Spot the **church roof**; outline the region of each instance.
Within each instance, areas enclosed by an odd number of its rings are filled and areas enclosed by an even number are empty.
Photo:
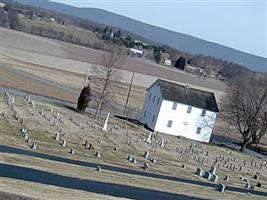
[[[214,112],[219,112],[219,111],[214,94],[214,93],[209,92],[192,88],[191,88],[187,86],[181,85],[171,82],[160,79],[159,79],[155,82],[159,85],[163,99],[175,102],[181,103],[195,107],[207,110]]]

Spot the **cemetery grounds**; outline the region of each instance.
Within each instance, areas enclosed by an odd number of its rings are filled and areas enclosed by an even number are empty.
[[[216,159],[217,168],[218,182],[226,185],[244,188],[246,178],[252,186],[261,183],[261,188],[255,187],[256,191],[266,191],[267,170],[266,163],[262,160],[234,150],[209,144],[201,143],[168,135],[158,133],[152,136],[150,145],[147,141],[150,133],[146,129],[111,116],[108,123],[108,131],[101,131],[107,114],[102,115],[97,122],[90,111],[82,115],[66,107],[64,103],[56,105],[45,101],[34,100],[34,108],[22,96],[15,96],[14,107],[8,105],[5,95],[1,93],[0,102],[1,144],[37,152],[90,162],[102,165],[106,164],[167,175],[192,180],[207,182],[209,181],[195,174],[197,167],[207,171]],[[1,163],[21,166],[78,178],[145,188],[174,193],[195,197],[213,199],[236,199],[240,198],[247,199],[262,199],[262,196],[226,191],[222,193],[213,188],[193,185],[170,180],[160,179],[105,170],[98,171],[94,168],[86,167],[22,155],[7,153],[1,153]],[[0,188],[2,192],[15,194],[36,199],[74,199],[85,199],[89,198],[106,199],[114,199],[114,197],[53,186],[22,181],[5,178],[0,178]],[[23,137],[20,130],[23,125],[28,129],[27,137],[31,140],[26,142],[27,138]],[[135,164],[127,159],[129,155],[136,159]],[[86,140],[93,148],[89,149],[84,146]],[[149,163],[149,169],[143,169],[144,163]],[[258,180],[254,179],[254,175],[260,171]],[[67,141],[65,147],[61,146],[63,140]],[[96,152],[100,152],[100,159],[95,156]],[[59,141],[55,139],[56,133],[59,133]],[[70,154],[71,149],[75,149],[75,155]],[[231,178],[227,181],[223,180],[226,175]],[[38,149],[31,149],[33,142]],[[148,151],[148,158],[144,157],[145,151]],[[164,137],[164,145],[160,144]],[[151,161],[155,157],[155,163]]]

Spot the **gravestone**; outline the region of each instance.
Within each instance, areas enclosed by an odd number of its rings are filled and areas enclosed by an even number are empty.
[[[56,134],[54,137],[56,141],[59,141],[59,133],[57,131]]]
[[[160,147],[164,147],[164,138],[162,138],[161,141]]]
[[[262,186],[261,183],[257,182],[256,187],[262,188],[260,187]]]
[[[33,107],[31,108],[35,108],[35,102],[32,100],[30,103],[30,105]]]
[[[133,158],[131,155],[128,155],[128,161],[132,162]]]
[[[144,167],[142,167],[146,170],[149,169],[149,163],[145,162],[144,165]]]
[[[216,174],[216,166],[213,165],[211,166],[209,171],[213,174]]]
[[[211,181],[216,182],[218,181],[218,176],[214,174],[213,173],[210,179]]]
[[[250,185],[249,181],[245,183],[245,189],[251,189],[251,185]]]
[[[75,150],[72,148],[71,147],[70,154],[74,155],[75,154]]]
[[[225,192],[225,185],[220,183],[218,187],[218,191],[221,192]]]
[[[94,147],[92,143],[91,142],[88,146],[88,150],[94,150]]]
[[[98,150],[95,155],[97,158],[101,158],[100,152]]]
[[[89,143],[87,143],[89,142],[85,143],[85,149],[89,149]],[[87,141],[87,140],[86,139],[86,141]]]
[[[129,140],[128,145],[129,146],[131,146],[132,142],[132,140]]]
[[[87,147],[88,144],[88,140],[86,139],[83,145],[83,146]]]
[[[145,151],[144,156],[144,158],[148,159],[149,156],[149,152],[147,151]]]
[[[66,141],[67,140],[63,139],[61,145],[63,146],[61,147],[66,147]]]
[[[256,174],[252,177],[256,180],[260,179],[258,178],[260,177]]]
[[[153,157],[152,159],[151,157],[151,162],[154,163],[156,163],[156,159]]]
[[[203,177],[209,180],[211,179],[212,175],[210,172],[211,171],[205,171],[204,176]]]
[[[185,169],[186,169],[186,165],[184,164],[183,163],[181,167]]]
[[[119,130],[119,126],[118,125],[114,125],[114,129],[118,131]]]
[[[132,156],[130,154],[128,157],[128,161],[132,163],[136,163],[136,159]]]
[[[60,115],[58,111],[57,114],[56,119],[59,120],[60,119]]]
[[[19,115],[17,113],[15,116],[16,121],[17,120],[19,120]]]
[[[229,175],[226,175],[224,178],[225,181],[229,181],[230,177]]]
[[[97,171],[101,171],[102,170],[100,165],[97,165]]]
[[[196,171],[196,174],[201,177],[205,176],[204,175],[204,171],[200,168],[198,167]]]
[[[31,147],[34,151],[35,150],[37,149],[36,143],[35,145],[34,141]]]
[[[43,109],[42,107],[40,115],[41,114],[43,117],[44,113],[44,107]]]
[[[27,134],[27,129],[24,127],[21,128],[21,133],[25,134],[26,132]]]

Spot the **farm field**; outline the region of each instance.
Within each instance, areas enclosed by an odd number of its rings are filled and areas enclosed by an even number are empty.
[[[2,49],[1,54],[5,56],[1,58],[1,63],[5,63],[10,58],[29,63],[43,66],[77,73],[85,74],[92,71],[92,65],[99,63],[102,55],[103,55],[103,51],[96,50],[75,45],[48,39],[16,31],[1,28],[2,39],[1,44]],[[123,66],[121,66],[122,82],[129,83],[133,72],[136,72],[134,81],[134,85],[140,86],[145,88],[152,84],[157,78],[161,78],[171,80],[183,84],[189,84],[193,87],[208,90],[214,92],[217,98],[219,99],[223,96],[225,88],[224,84],[218,81],[211,79],[202,79],[190,74],[174,69],[155,64],[144,60],[127,57],[127,58]],[[42,48],[44,46],[47,48]]]
[[[81,43],[85,44],[89,43],[93,46],[95,44],[100,43],[104,46],[103,41],[100,41],[93,32],[77,27],[71,26],[69,24],[69,26],[57,24],[56,22],[42,19],[43,20],[39,19],[31,20],[27,18],[20,14],[19,17],[20,22],[27,32],[30,32],[32,26],[37,27],[44,27],[48,29],[52,29],[59,32],[61,31],[65,32],[66,35],[69,34],[73,35],[74,38],[79,38],[81,42]]]

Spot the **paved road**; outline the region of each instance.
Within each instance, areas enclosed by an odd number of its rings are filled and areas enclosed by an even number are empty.
[[[26,92],[21,90],[15,89],[14,88],[0,87],[0,94],[3,93],[5,93],[7,91],[11,94],[17,96],[23,97],[27,94],[28,94],[35,100],[36,100],[48,103],[55,105],[67,106],[72,107],[70,106],[75,106],[74,104],[67,101],[56,99],[52,97],[49,97],[36,94],[30,92]]]
[[[16,179],[38,183],[45,184],[72,189],[85,191],[117,197],[121,197],[126,198],[140,200],[161,200],[165,199],[172,200],[196,200],[202,198],[197,198],[189,196],[171,193],[166,192],[162,192],[150,189],[146,189],[135,187],[123,185],[107,183],[99,182],[97,181],[85,180],[77,178],[65,176],[34,169],[16,166],[4,164],[0,164],[0,177],[4,177],[9,178]]]
[[[128,174],[154,178],[168,180],[172,181],[176,181],[180,183],[192,184],[193,185],[202,186],[212,188],[217,188],[218,184],[217,183],[207,182],[200,181],[171,176],[153,173],[145,171],[141,171],[133,169],[125,168],[118,166],[105,165],[101,165],[102,170],[107,170],[115,172],[124,173]],[[45,154],[17,148],[7,146],[3,145],[0,145],[0,152],[7,153],[11,153],[24,155],[39,158],[45,159],[53,161],[61,162],[69,164],[73,164],[81,166],[96,168],[98,164],[89,162],[71,159]],[[242,188],[234,187],[230,186],[226,186],[226,190],[234,192],[246,193],[249,192],[256,195],[267,197],[267,190],[266,192],[262,191],[253,191]]]

